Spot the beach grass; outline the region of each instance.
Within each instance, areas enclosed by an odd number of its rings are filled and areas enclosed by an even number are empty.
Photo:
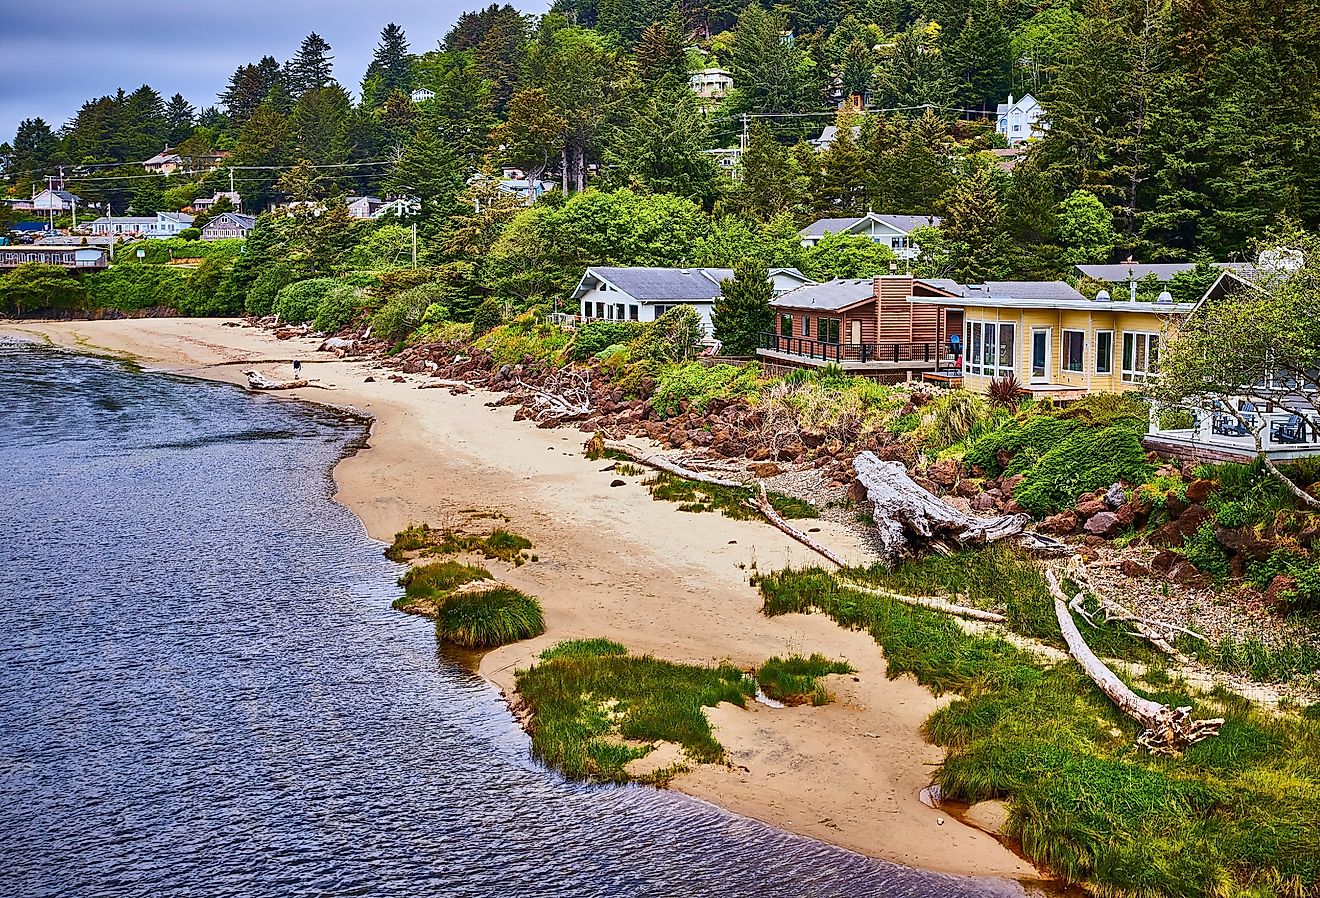
[[[532,558],[526,552],[534,546],[531,541],[502,527],[496,527],[488,533],[470,533],[451,527],[435,528],[426,523],[412,524],[398,532],[385,553],[390,560],[402,562],[419,555],[447,555],[478,554],[490,559],[500,560],[518,567]]]
[[[755,677],[762,691],[767,697],[790,706],[810,703],[815,706],[827,704],[831,698],[819,678],[832,674],[849,674],[854,672],[854,668],[846,662],[833,660],[819,654],[813,654],[808,657],[793,655],[783,658],[776,656],[769,659],[756,670]]]
[[[748,505],[753,499],[753,490],[745,487],[726,487],[684,479],[662,472],[644,482],[651,496],[656,500],[678,503],[681,511],[701,513],[718,511],[727,517],[739,520],[760,520],[761,516],[754,506]],[[767,496],[773,508],[786,519],[810,519],[819,517],[819,510],[808,502],[770,491]]]
[[[648,755],[659,742],[680,745],[689,759],[696,762],[723,761],[725,749],[716,741],[702,709],[728,701],[744,708],[747,698],[755,693],[755,683],[737,668],[727,664],[712,667],[663,661],[652,657],[629,655],[624,647],[607,639],[564,642],[543,653],[537,665],[517,673],[517,690],[533,714],[528,726],[535,756],[570,779],[617,783],[635,779],[626,769],[629,762]],[[681,768],[670,766],[659,776],[644,777],[647,782],[662,783]]]
[[[868,631],[884,651],[890,676],[911,675],[934,692],[959,696],[925,721],[927,738],[947,749],[947,759],[936,775],[946,798],[966,802],[1003,798],[1009,805],[1008,834],[1019,839],[1026,856],[1068,882],[1085,883],[1099,895],[1186,898],[1190,896],[1301,896],[1315,894],[1320,868],[1320,724],[1302,714],[1266,714],[1224,689],[1201,695],[1156,669],[1145,683],[1128,680],[1150,698],[1176,706],[1193,705],[1198,716],[1227,718],[1220,735],[1190,747],[1182,758],[1154,758],[1135,747],[1136,725],[1118,712],[1072,661],[1049,664],[992,633],[970,633],[948,616],[856,590],[830,572],[810,569],[769,574],[760,580],[766,614],[820,610],[845,627]],[[886,581],[891,588],[964,584],[963,599],[991,606],[1016,601],[999,581],[957,571],[958,566],[924,561]],[[1022,614],[1031,627],[1045,630],[1026,597]],[[1030,585],[1030,578],[1018,572],[1015,583]]]
[[[405,589],[405,595],[394,602],[393,607],[397,610],[434,617],[438,612],[439,608],[453,591],[470,582],[492,579],[490,572],[482,567],[464,564],[449,560],[413,566],[399,580],[399,585]]]
[[[445,641],[469,648],[492,648],[537,636],[546,631],[542,610],[537,599],[511,587],[499,585],[484,590],[454,594],[443,601],[438,610],[437,633]]]

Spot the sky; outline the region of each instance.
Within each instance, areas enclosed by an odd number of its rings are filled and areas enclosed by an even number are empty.
[[[492,0],[228,0],[222,2],[114,0],[91,3],[73,1],[62,4],[58,15],[42,2],[5,3],[0,36],[0,142],[11,141],[21,119],[40,117],[57,130],[89,99],[149,84],[167,98],[180,91],[197,109],[213,104],[236,67],[270,55],[282,62],[293,56],[305,34],[315,30],[332,45],[336,79],[355,95],[382,28],[391,21],[403,26],[414,54],[435,48],[462,11],[487,7]],[[542,13],[549,7],[549,0],[503,0],[528,13]]]

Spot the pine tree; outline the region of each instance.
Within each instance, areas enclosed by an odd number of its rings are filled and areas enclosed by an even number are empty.
[[[862,97],[864,102],[869,99],[875,82],[876,59],[873,50],[860,40],[854,40],[847,47],[840,70],[840,81],[845,93],[850,96],[856,95]]]
[[[724,355],[753,355],[759,345],[760,335],[773,329],[774,313],[770,304],[773,292],[765,264],[752,260],[742,260],[734,266],[734,278],[721,282],[721,295],[715,299],[712,309],[713,336],[722,343]]]
[[[408,53],[408,44],[403,28],[391,22],[382,30],[380,42],[376,47],[373,58],[366,71],[362,84],[362,105],[368,108],[378,108],[395,91],[411,93],[411,65]]]
[[[756,4],[749,4],[740,15],[734,33],[729,59],[743,110],[755,112],[801,112],[820,105],[812,95],[809,58],[795,43],[786,42],[784,36],[789,24],[782,14],[768,12]]]
[[[700,201],[712,199],[718,191],[719,172],[713,159],[702,151],[709,147],[710,137],[706,120],[691,90],[685,84],[657,92],[643,99],[627,125],[615,131],[603,155],[612,180],[620,186],[639,188],[648,192],[670,194]]]
[[[899,207],[889,211],[907,214],[930,214],[951,184],[952,176],[947,158],[947,147],[950,140],[947,127],[928,110],[924,116],[908,125],[901,147],[891,156],[891,164],[883,171],[888,180],[885,192]]]
[[[164,178],[142,179],[135,187],[130,206],[131,214],[138,216],[150,216],[164,209],[165,205],[163,194]]]
[[[303,40],[295,57],[287,63],[285,70],[288,94],[296,100],[307,91],[324,87],[330,84],[333,79],[331,46],[316,33],[312,32]]]
[[[857,144],[853,132],[856,116],[847,114],[838,116],[834,138],[821,155],[820,191],[815,195],[819,211],[828,211],[837,216],[859,216],[867,212],[869,175],[865,156]]]
[[[954,86],[954,99],[966,108],[993,108],[1008,92],[1011,82],[1012,57],[1009,33],[997,0],[973,0],[964,23],[943,56],[949,83]]]
[[[187,139],[194,125],[195,109],[180,93],[176,93],[169,101],[165,110],[165,115],[168,141],[171,145],[175,146]]]
[[[990,165],[986,164],[972,170],[952,187],[943,201],[943,222],[941,227],[953,264],[952,276],[962,283],[977,284],[1003,276],[1005,252],[1008,243],[1001,218],[1000,205],[994,184]]]
[[[502,113],[521,82],[529,31],[527,19],[510,8],[493,21],[475,50],[477,68],[483,78],[491,84],[495,110]]]
[[[676,9],[665,22],[653,22],[644,29],[639,39],[635,53],[639,80],[645,85],[657,85],[672,86],[687,80],[688,66],[686,47],[686,34]]]
[[[728,206],[744,215],[767,222],[782,213],[796,213],[805,200],[797,169],[788,149],[776,140],[771,126],[763,120],[758,120],[751,126],[748,145],[740,160],[736,179],[729,196]],[[817,163],[812,153],[812,165]]]

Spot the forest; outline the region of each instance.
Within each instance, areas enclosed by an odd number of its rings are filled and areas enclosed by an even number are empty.
[[[767,9],[755,3],[559,0],[541,17],[497,5],[463,14],[438,43],[385,26],[372,62],[355,85],[336,80],[332,47],[313,32],[286,62],[269,55],[237,67],[212,106],[144,85],[86,101],[62,127],[28,118],[0,152],[8,194],[25,198],[57,176],[84,201],[125,215],[175,210],[234,185],[250,212],[288,201],[327,201],[327,216],[265,215],[244,254],[213,265],[187,299],[192,314],[266,312],[266,295],[293,281],[398,267],[410,254],[401,229],[417,224],[421,258],[418,273],[394,277],[411,287],[431,282],[444,314],[463,321],[488,298],[510,311],[556,302],[589,264],[799,265],[815,276],[865,276],[889,269],[885,251],[844,239],[804,252],[794,233],[813,218],[878,212],[941,215],[943,227],[923,237],[918,273],[967,281],[1066,277],[1078,262],[1243,259],[1272,230],[1320,225],[1320,30],[1314,5],[1261,0],[1083,0],[1027,3],[1020,0],[801,0]],[[988,151],[1006,146],[994,129],[995,104],[1029,92],[1044,105],[1050,129],[1009,169]],[[414,215],[385,223],[351,223],[331,200],[364,193],[419,197]],[[559,185],[528,209],[492,188],[503,167]],[[141,163],[167,145],[189,161],[226,154],[215,171],[200,165],[166,177],[144,173]],[[731,72],[735,87],[716,101],[701,100],[689,86],[689,72],[714,66]],[[708,150],[739,147],[747,144],[732,178]],[[831,123],[842,126],[823,150],[806,142]],[[413,102],[418,87],[435,98]]]

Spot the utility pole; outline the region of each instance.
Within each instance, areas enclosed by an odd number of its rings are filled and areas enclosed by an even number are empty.
[[[417,269],[417,224],[414,222],[411,227],[412,237],[412,265],[413,269]]]
[[[235,192],[234,187],[234,170],[231,166],[228,171],[229,173],[230,191],[231,193]]]

